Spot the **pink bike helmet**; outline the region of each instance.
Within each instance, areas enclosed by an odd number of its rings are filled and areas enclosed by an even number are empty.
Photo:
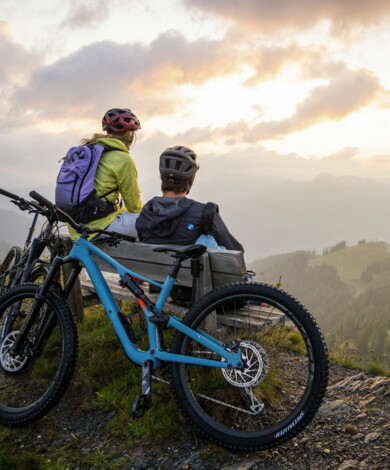
[[[104,116],[102,120],[102,127],[104,131],[115,134],[125,134],[128,130],[136,131],[141,128],[140,122],[136,115],[132,113],[130,109],[124,108],[114,108],[107,111]]]

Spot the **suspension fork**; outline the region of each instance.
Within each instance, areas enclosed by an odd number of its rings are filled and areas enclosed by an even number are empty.
[[[25,242],[24,250],[26,250],[29,246],[31,242],[33,233],[34,233],[35,229],[39,214],[38,212],[35,212],[33,222],[29,230],[29,232],[27,238]]]
[[[82,269],[82,265],[76,260],[75,260],[68,257],[62,259],[62,265],[70,262],[73,264],[73,268],[69,277],[64,287],[63,292],[63,296],[67,299]]]
[[[19,355],[22,347],[26,339],[29,332],[37,317],[48,292],[56,276],[57,272],[64,263],[65,259],[57,257],[53,262],[53,265],[39,290],[35,295],[33,303],[28,314],[24,321],[19,333],[9,352],[11,356],[15,356]],[[52,321],[50,321],[53,314],[51,311],[44,313],[49,315],[47,323],[46,321],[44,330],[46,330],[46,326],[49,326]],[[40,333],[39,338],[41,339],[44,337]],[[21,303],[18,307],[20,308]]]
[[[30,249],[27,261],[21,277],[20,283],[26,282],[32,268],[43,252],[45,248],[46,244],[42,240],[35,238],[32,243]]]

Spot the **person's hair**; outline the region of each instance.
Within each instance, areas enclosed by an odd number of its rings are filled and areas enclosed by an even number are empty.
[[[126,145],[128,145],[128,141],[120,135],[116,134],[96,133],[94,134],[93,134],[91,138],[85,138],[81,139],[81,145],[86,145],[97,140],[101,138],[112,138],[120,140]],[[133,131],[133,139],[130,145],[134,145],[136,141],[136,132]]]
[[[175,179],[163,176],[161,178],[161,190],[164,194],[164,192],[172,191],[176,194],[180,194],[184,192],[188,194],[191,188],[194,181],[195,175],[191,175],[193,176],[189,179],[185,180]]]

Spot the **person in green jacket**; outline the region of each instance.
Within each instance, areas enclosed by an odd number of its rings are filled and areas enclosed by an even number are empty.
[[[104,152],[101,157],[96,170],[94,184],[97,195],[106,195],[103,199],[115,204],[121,196],[124,205],[117,205],[117,210],[100,219],[84,224],[91,228],[105,229],[137,237],[135,222],[143,207],[137,177],[137,172],[135,164],[129,153],[130,146],[136,139],[136,131],[141,128],[140,120],[127,108],[113,108],[106,112],[102,120],[102,127],[106,134],[95,134],[89,139],[82,139],[82,145],[94,142],[117,149]],[[72,239],[76,240],[79,234],[68,225],[69,232]],[[97,236],[92,235],[90,239]]]

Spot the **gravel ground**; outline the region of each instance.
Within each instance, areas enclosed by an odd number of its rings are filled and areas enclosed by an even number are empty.
[[[116,413],[105,414],[97,410],[86,412],[76,411],[79,400],[76,387],[71,387],[65,396],[50,414],[38,422],[24,429],[18,444],[21,454],[26,451],[45,456],[48,462],[59,450],[72,447],[73,453],[86,455],[98,452],[107,458],[106,468],[135,469],[219,469],[223,470],[324,469],[390,470],[390,380],[382,377],[376,377],[364,372],[347,369],[337,364],[331,364],[329,386],[322,407],[311,424],[294,439],[276,449],[249,454],[228,452],[211,445],[199,438],[190,426],[184,426],[181,440],[159,442],[148,440],[136,443],[130,448],[121,437],[113,437],[106,426]],[[91,469],[95,467],[78,464],[69,464],[69,469]],[[54,460],[52,468],[57,468]]]

